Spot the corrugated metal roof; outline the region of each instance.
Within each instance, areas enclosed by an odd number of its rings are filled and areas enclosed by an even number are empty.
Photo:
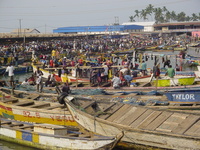
[[[84,26],[68,27],[64,27],[58,28],[53,30],[54,33],[63,33],[78,32],[108,32],[117,31],[132,30],[142,29],[144,28],[143,26],[135,25],[112,25],[108,26]]]

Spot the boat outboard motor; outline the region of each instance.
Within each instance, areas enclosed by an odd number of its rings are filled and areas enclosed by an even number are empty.
[[[66,105],[65,100],[64,100],[66,96],[67,98],[68,94],[69,93],[63,92],[59,94],[57,98],[57,100],[58,100],[60,104],[62,104]]]

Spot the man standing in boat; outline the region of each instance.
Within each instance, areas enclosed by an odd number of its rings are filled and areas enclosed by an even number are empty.
[[[8,72],[8,76],[10,77],[10,86],[14,88],[14,68],[12,64],[9,64],[6,69],[5,73],[4,74],[7,72]]]
[[[39,67],[38,66],[36,72],[35,70],[36,82],[36,86],[37,92],[42,92],[43,86],[42,76],[43,74]]]
[[[167,71],[165,75],[167,75],[171,78],[171,82],[173,83],[169,83],[174,86],[176,85],[173,78],[174,78],[175,74],[175,69],[171,67],[173,66],[171,65],[169,65],[169,69],[168,67]]]

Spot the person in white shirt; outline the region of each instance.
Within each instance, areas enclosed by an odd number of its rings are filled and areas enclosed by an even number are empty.
[[[121,81],[117,74],[116,74],[112,80],[111,79],[112,82],[112,86],[113,84],[114,89],[120,88]]]
[[[42,74],[39,74],[39,75],[36,80],[36,86],[37,92],[38,92],[42,93],[43,87]]]
[[[12,64],[11,64],[7,66],[5,73],[8,72],[8,76],[10,77],[10,86],[14,86],[14,68]]]

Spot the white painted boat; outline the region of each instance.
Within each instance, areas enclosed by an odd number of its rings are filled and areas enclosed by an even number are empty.
[[[79,132],[79,130],[70,128],[66,126],[62,126],[47,124],[35,124],[24,122],[17,121],[13,120],[9,120],[1,118],[0,136],[0,140],[1,139],[14,142],[33,147],[42,149],[55,150],[55,149],[64,150],[70,149],[77,150],[89,150],[104,149],[108,149],[108,150],[113,148],[117,142],[118,138],[113,136],[105,136],[97,135],[89,133]]]

